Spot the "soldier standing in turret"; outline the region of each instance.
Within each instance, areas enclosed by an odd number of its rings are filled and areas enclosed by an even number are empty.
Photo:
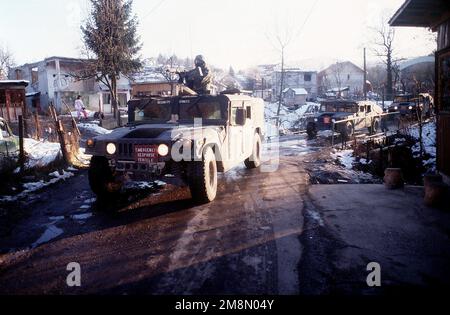
[[[203,56],[201,54],[195,58],[195,66],[196,68],[188,72],[180,73],[180,83],[184,84],[192,90],[198,94],[202,95],[207,94],[211,94],[212,73],[210,69],[207,65]]]

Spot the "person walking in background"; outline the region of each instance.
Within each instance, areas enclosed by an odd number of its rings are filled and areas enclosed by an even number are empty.
[[[88,117],[85,106],[82,100],[80,95],[79,94],[75,102],[75,108],[77,112],[77,116],[78,120],[80,120],[82,115],[83,115],[85,120],[89,119],[88,118]]]

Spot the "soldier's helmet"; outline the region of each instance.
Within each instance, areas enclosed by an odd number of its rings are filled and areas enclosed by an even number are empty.
[[[206,63],[203,55],[200,55],[196,56],[195,60],[195,64],[197,67],[205,65]]]

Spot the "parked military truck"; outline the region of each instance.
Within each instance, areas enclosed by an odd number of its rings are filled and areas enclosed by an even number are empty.
[[[384,113],[380,106],[373,102],[367,101],[337,100],[328,100],[321,103],[320,110],[314,115],[307,118],[307,133],[310,138],[313,138],[317,136],[318,131],[332,130],[339,133],[345,138],[352,137],[356,130],[366,129],[370,133],[372,134],[378,131],[381,125],[381,115]]]
[[[426,93],[419,93],[417,96],[412,94],[404,94],[395,96],[392,105],[388,107],[388,112],[399,112],[401,116],[408,116],[414,119],[431,117],[434,113],[434,99],[430,94]]]
[[[216,96],[209,95],[172,97],[156,97],[131,100],[128,105],[128,126],[114,130],[111,134],[103,135],[87,141],[87,153],[93,155],[89,172],[89,180],[92,190],[101,198],[106,197],[120,190],[123,184],[128,181],[152,181],[159,180],[176,185],[189,185],[194,200],[206,204],[216,199],[217,191],[218,172],[226,172],[243,162],[249,168],[257,168],[261,165],[262,143],[264,136],[264,104],[263,100],[239,94],[224,94]],[[177,121],[173,121],[173,117],[177,117]]]

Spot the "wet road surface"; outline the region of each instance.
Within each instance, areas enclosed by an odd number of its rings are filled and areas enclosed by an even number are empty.
[[[154,188],[153,193],[130,194],[122,197],[123,201],[110,205],[99,205],[89,190],[86,171],[80,171],[75,177],[45,190],[33,204],[31,214],[13,229],[10,236],[1,239],[0,247],[4,254],[0,257],[0,293],[13,294],[19,293],[32,294],[52,293],[57,294],[103,293],[130,294],[299,294],[298,266],[302,255],[301,236],[304,230],[304,197],[309,181],[302,160],[313,159],[319,149],[310,144],[301,136],[285,138],[279,149],[275,146],[271,150],[276,169],[247,170],[243,166],[221,176],[217,201],[207,205],[197,206],[192,203],[188,189],[175,189],[169,186]],[[70,288],[66,286],[67,265],[72,262],[80,263],[82,284],[81,288]],[[98,207],[113,207],[114,212],[107,213],[98,211]]]

